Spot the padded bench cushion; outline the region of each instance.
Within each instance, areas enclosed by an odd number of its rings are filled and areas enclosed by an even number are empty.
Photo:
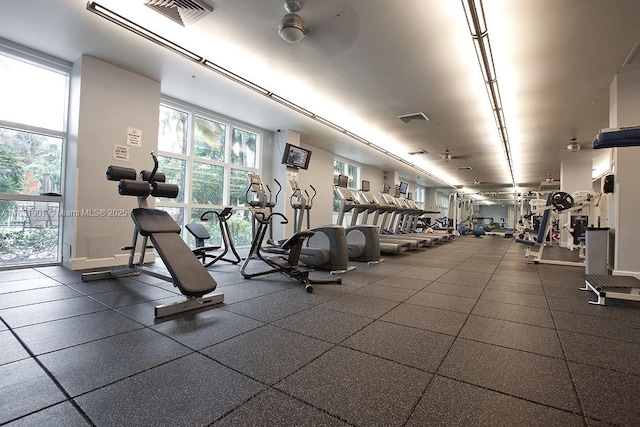
[[[181,230],[179,225],[175,222],[167,212],[159,209],[143,208],[136,208],[132,210],[131,215],[135,225],[141,235],[145,236],[149,236],[153,233],[180,233]]]
[[[533,241],[534,240],[516,239],[515,241],[520,244],[523,244],[529,246],[535,246],[537,242]]]
[[[211,292],[216,288],[217,284],[207,270],[203,267],[187,245],[177,233],[167,232],[169,233],[158,233],[150,234],[150,238],[156,250],[161,257],[167,269],[174,280],[174,283],[183,294],[192,297],[200,297]]]
[[[197,223],[190,223],[185,226],[188,230],[189,231],[198,239],[206,240],[210,238],[210,235],[206,228],[201,224]]]
[[[625,147],[640,146],[640,127],[632,127],[634,128],[622,129],[614,131],[602,132],[598,134],[593,142],[593,149],[620,147]]]

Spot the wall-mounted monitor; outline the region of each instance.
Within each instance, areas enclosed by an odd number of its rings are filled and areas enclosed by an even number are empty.
[[[370,191],[370,182],[367,180],[362,180],[361,183],[361,189],[363,192],[367,192]]]
[[[344,175],[338,175],[337,184],[337,186],[343,188],[347,188],[348,186],[348,176]]]
[[[408,189],[408,184],[405,182],[400,182],[398,186],[399,193],[402,194],[406,194]]]
[[[285,147],[281,163],[289,167],[300,169],[308,169],[310,159],[312,152],[309,150],[287,143]]]

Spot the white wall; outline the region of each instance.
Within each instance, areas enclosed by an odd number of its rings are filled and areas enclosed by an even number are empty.
[[[500,224],[503,217],[505,226],[509,227],[509,220],[508,205],[479,205],[479,213],[480,217],[493,218],[494,223]]]
[[[65,211],[78,216],[66,216],[64,220],[63,251],[63,264],[72,269],[88,269],[125,264],[128,256],[119,247],[132,243],[133,223],[128,213],[137,206],[136,197],[118,196],[116,182],[106,180],[105,173],[107,166],[111,164],[134,168],[138,171],[152,168],[153,164],[149,152],[157,150],[158,122],[160,98],[160,83],[114,66],[89,56],[84,55],[74,63],[72,76],[69,137],[66,154]],[[127,131],[129,127],[140,129],[142,133],[141,147],[127,146]],[[128,147],[130,158],[129,162],[113,160],[114,144]],[[89,215],[87,210],[104,210],[105,214]],[[125,212],[124,216],[109,215]]]
[[[612,210],[615,216],[612,244],[614,251],[614,261],[613,270],[614,274],[636,275],[640,278],[640,257],[638,257],[638,241],[640,241],[640,229],[638,225],[638,212],[640,212],[640,198],[637,193],[640,186],[640,147],[626,147],[613,149],[613,164],[615,172],[615,184],[611,202],[614,206]],[[610,127],[634,126],[640,125],[640,71],[617,74],[610,88]]]

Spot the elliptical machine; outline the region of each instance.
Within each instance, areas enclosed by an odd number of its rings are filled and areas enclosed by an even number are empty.
[[[299,264],[301,252],[306,241],[315,234],[311,231],[299,231],[281,244],[276,255],[268,256],[262,245],[268,229],[270,229],[273,221],[277,216],[282,219],[281,223],[285,225],[288,221],[284,215],[276,212],[270,212],[268,208],[250,208],[255,220],[258,226],[252,242],[251,249],[241,268],[241,274],[248,279],[255,277],[278,272],[296,280],[304,285],[307,292],[311,293],[313,289],[312,284],[342,284],[341,276],[334,279],[309,279],[309,273],[314,269]],[[252,260],[261,260],[271,268],[255,272],[246,271]],[[269,253],[276,252],[272,248]]]
[[[341,225],[330,224],[312,228],[310,226],[310,213],[313,203],[313,199],[318,192],[311,186],[314,195],[310,197],[307,191],[302,191],[297,180],[297,174],[292,172],[289,179],[289,184],[292,190],[292,194],[290,198],[290,204],[294,211],[294,232],[300,232],[306,216],[306,226],[308,231],[314,232],[313,236],[308,239],[306,246],[301,250],[300,261],[304,264],[318,269],[331,271],[332,274],[339,274],[355,269],[348,266],[348,249],[346,231]]]

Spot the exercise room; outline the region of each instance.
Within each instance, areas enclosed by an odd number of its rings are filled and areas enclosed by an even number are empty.
[[[637,251],[640,174],[640,2],[636,0],[413,0],[402,2],[359,0],[23,0],[5,5],[0,16],[0,347],[0,426],[515,426],[635,426],[640,418],[640,261]]]

